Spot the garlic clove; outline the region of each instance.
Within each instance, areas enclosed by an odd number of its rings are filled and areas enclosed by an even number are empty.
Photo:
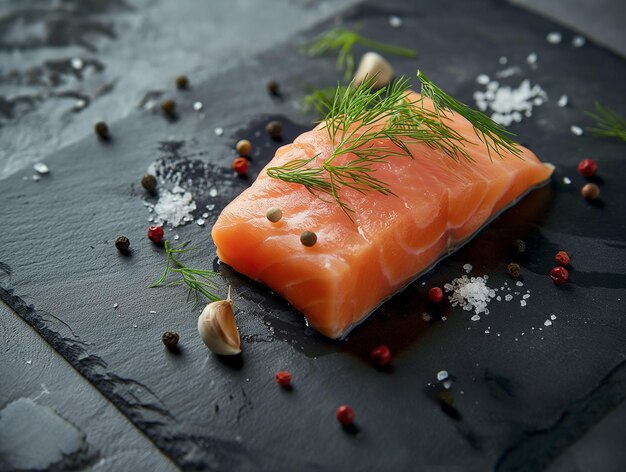
[[[221,355],[235,355],[241,352],[240,338],[235,319],[234,314],[232,301],[229,293],[229,298],[208,304],[204,309],[198,319],[198,331],[203,341],[212,352]]]
[[[367,78],[374,81],[373,85],[374,89],[380,89],[389,83],[394,78],[394,70],[390,63],[382,56],[375,52],[368,52],[362,57],[354,77],[354,86],[360,86]]]

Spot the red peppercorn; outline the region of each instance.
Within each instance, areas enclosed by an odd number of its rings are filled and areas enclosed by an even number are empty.
[[[248,167],[248,162],[246,158],[242,157],[239,157],[233,160],[233,170],[239,175],[244,175],[247,173]]]
[[[560,252],[559,250],[555,256],[556,261],[559,265],[564,266],[568,265],[570,261],[570,258],[567,252],[561,250]]]
[[[590,177],[596,174],[597,170],[597,163],[592,159],[583,159],[578,165],[578,170],[581,175],[585,177]]]
[[[384,345],[380,345],[372,350],[370,354],[370,357],[373,363],[377,365],[382,366],[389,364],[391,360],[391,352],[388,347]]]
[[[282,387],[289,387],[291,383],[291,376],[290,372],[286,371],[278,371],[275,375],[276,383]]]
[[[563,285],[567,283],[569,278],[569,272],[565,268],[561,266],[557,266],[550,271],[550,276],[554,282],[557,286]]]
[[[336,413],[336,417],[339,422],[344,426],[348,426],[353,424],[355,419],[355,414],[354,410],[350,407],[346,405],[342,405],[338,407]]]
[[[163,228],[160,226],[153,225],[155,226],[150,226],[148,230],[148,237],[153,243],[157,244],[161,242],[163,238],[164,234]]]
[[[442,301],[443,297],[443,291],[438,287],[433,287],[429,289],[428,294],[428,299],[433,303],[438,303]]]

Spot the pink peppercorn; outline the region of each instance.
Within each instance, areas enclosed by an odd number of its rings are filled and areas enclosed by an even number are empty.
[[[374,364],[381,366],[387,365],[391,360],[391,352],[388,347],[384,345],[380,345],[372,350],[370,354],[370,358]]]
[[[428,294],[428,299],[433,303],[438,303],[442,301],[443,297],[443,292],[441,288],[437,287],[433,287],[429,289]]]
[[[556,261],[559,265],[564,266],[568,265],[570,261],[570,258],[567,252],[561,250],[560,252],[559,250],[555,256]]]
[[[355,419],[355,414],[354,410],[350,407],[346,405],[342,405],[338,407],[336,413],[336,417],[339,422],[344,426],[348,426],[353,424]]]
[[[583,159],[578,165],[578,170],[581,175],[585,177],[590,177],[596,174],[597,170],[597,163],[592,159]]]
[[[557,286],[563,285],[567,283],[569,278],[569,272],[565,268],[561,266],[557,266],[551,270],[549,275]]]
[[[164,234],[163,228],[160,226],[153,225],[155,226],[150,226],[148,230],[148,237],[153,243],[157,244],[161,242],[163,238]]]
[[[286,371],[278,371],[275,375],[275,377],[276,383],[282,387],[289,387],[291,383],[291,376],[290,372]]]

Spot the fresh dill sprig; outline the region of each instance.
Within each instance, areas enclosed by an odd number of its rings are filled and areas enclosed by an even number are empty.
[[[368,79],[357,87],[352,83],[347,87],[338,86],[332,103],[324,96],[322,102],[316,104],[319,110],[327,109],[323,123],[333,147],[331,152],[322,158],[320,154],[305,158],[292,160],[280,166],[267,168],[267,176],[288,182],[304,185],[307,190],[323,199],[325,195],[335,201],[353,222],[354,211],[342,197],[342,189],[351,189],[363,194],[373,191],[385,195],[395,195],[389,185],[375,175],[380,163],[388,163],[390,158],[401,157],[414,159],[407,145],[421,142],[455,160],[473,161],[464,147],[468,140],[450,126],[447,111],[456,112],[470,121],[478,138],[491,150],[504,158],[506,151],[518,156],[522,151],[511,139],[512,134],[485,115],[472,109],[450,97],[419,72],[417,77],[422,81],[423,93],[419,98],[411,99],[408,79],[401,78],[377,90],[374,88],[375,78]],[[424,106],[424,97],[434,97],[435,111],[431,111]],[[334,163],[338,156],[355,156],[352,160],[339,164]],[[379,144],[383,140],[389,140],[394,146]]]
[[[345,68],[344,76],[346,81],[350,80],[354,72],[355,62],[352,50],[355,45],[359,44],[365,47],[387,53],[410,58],[416,57],[416,52],[411,49],[387,44],[369,39],[354,31],[340,27],[336,27],[322,34],[302,49],[303,53],[313,56],[319,56],[327,53],[338,50],[337,65],[338,70]]]
[[[188,287],[187,296],[187,303],[193,294],[197,306],[199,299],[199,293],[211,301],[217,301],[222,299],[213,292],[220,287],[214,280],[220,275],[216,272],[205,270],[189,268],[177,259],[178,254],[185,253],[197,249],[194,247],[187,247],[189,242],[182,243],[170,248],[167,239],[164,244],[164,246],[167,256],[165,270],[159,279],[153,284],[149,288],[164,286],[186,285]],[[180,275],[179,279],[166,283],[168,278],[171,273]]]
[[[493,150],[499,157],[503,158],[503,153],[507,151],[514,155],[518,156],[522,153],[517,143],[511,139],[515,134],[505,128],[480,111],[471,108],[465,104],[455,99],[446,93],[425,76],[421,71],[417,71],[417,76],[421,83],[421,95],[431,99],[438,114],[445,116],[445,111],[448,110],[455,112],[465,118],[472,124],[475,133],[479,140],[485,144],[490,160],[492,157],[491,151]]]
[[[347,88],[339,83],[337,87],[327,87],[319,89],[313,87],[309,87],[308,93],[303,96],[300,100],[301,107],[303,111],[309,111],[313,109],[317,110],[322,116],[326,115],[332,106],[337,91],[339,90],[339,93],[344,93]]]
[[[620,139],[626,142],[626,119],[610,108],[602,106],[599,102],[595,102],[596,113],[591,113],[589,112],[586,114],[596,121],[596,127],[588,128],[594,135],[601,137],[611,137]]]

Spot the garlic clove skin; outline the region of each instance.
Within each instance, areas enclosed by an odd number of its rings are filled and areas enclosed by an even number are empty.
[[[375,52],[368,52],[363,55],[356,72],[353,81],[354,86],[357,87],[363,83],[367,79],[373,80],[373,89],[379,89],[387,85],[394,78],[394,70],[390,63],[382,56]]]
[[[203,341],[210,350],[216,354],[223,355],[235,355],[241,352],[240,338],[235,319],[231,298],[211,303],[206,306],[198,319],[198,331]]]

